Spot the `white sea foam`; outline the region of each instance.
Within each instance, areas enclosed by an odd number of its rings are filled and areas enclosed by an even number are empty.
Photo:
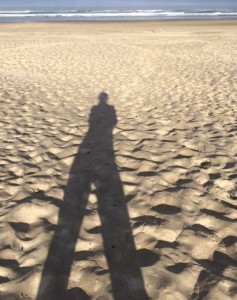
[[[32,12],[33,11],[28,10],[20,11],[16,11],[8,10],[10,11],[3,10],[5,11],[0,11],[0,14],[22,14],[23,13],[28,14]]]
[[[206,18],[219,17],[237,17],[237,11],[174,11],[152,10],[146,10],[124,11],[114,10],[92,11],[82,11],[76,10],[56,11],[49,12],[37,11],[32,11],[28,10],[20,11],[9,11],[0,11],[0,19],[3,18],[41,18],[71,18],[80,20],[81,19],[89,19],[93,20],[104,19],[134,19],[138,18],[142,19],[151,18],[176,18],[193,18],[202,17]]]

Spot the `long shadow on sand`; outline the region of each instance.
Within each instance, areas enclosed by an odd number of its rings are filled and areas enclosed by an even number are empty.
[[[98,203],[98,211],[102,226],[101,232],[103,239],[104,252],[107,260],[110,276],[112,292],[114,300],[144,300],[148,299],[145,289],[142,275],[136,259],[137,255],[130,225],[128,211],[121,181],[115,161],[115,156],[113,148],[113,138],[112,131],[117,122],[115,108],[107,103],[108,97],[106,93],[99,94],[99,104],[92,108],[89,119],[89,129],[83,141],[72,165],[70,172],[70,176],[65,193],[64,200],[59,212],[59,220],[49,250],[47,259],[45,263],[36,300],[69,299],[91,299],[79,288],[74,290],[75,294],[68,295],[67,287],[71,268],[73,260],[75,246],[83,219],[86,213],[86,207],[92,184],[96,187],[93,191],[96,195]],[[93,288],[94,282],[90,282]]]

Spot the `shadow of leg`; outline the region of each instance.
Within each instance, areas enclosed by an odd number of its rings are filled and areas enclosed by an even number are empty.
[[[85,209],[89,191],[89,178],[80,172],[77,173],[73,172],[79,170],[74,166],[77,165],[77,157],[74,162],[74,163],[66,191],[65,192],[64,202],[63,202],[59,212],[59,219],[49,250],[47,259],[45,263],[39,288],[36,300],[50,300],[55,299],[60,300],[65,298],[71,268],[75,246],[78,236],[83,218],[85,214]]]
[[[114,164],[113,165],[112,170],[109,171],[109,176],[103,178],[100,186],[97,191],[98,203],[98,209],[102,224],[103,231],[102,231],[105,255],[108,263],[110,273],[113,295],[115,300],[129,299],[130,300],[144,300],[149,299],[145,291],[143,278],[137,258],[138,257],[129,220],[128,210],[123,191],[121,181],[119,177],[118,172]]]

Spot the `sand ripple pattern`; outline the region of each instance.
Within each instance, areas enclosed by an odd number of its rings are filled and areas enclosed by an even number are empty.
[[[236,28],[228,25],[203,27],[149,23],[143,24],[100,24],[88,24],[61,24],[1,25],[0,62],[0,137],[1,141],[0,162],[0,299],[35,299],[49,246],[58,221],[58,213],[62,204],[71,166],[79,147],[88,129],[88,120],[91,107],[97,103],[100,92],[105,91],[109,96],[109,103],[115,107],[118,121],[113,131],[115,157],[127,204],[139,264],[144,280],[144,287],[151,300],[217,299],[226,300],[237,299],[237,109],[237,51]],[[77,299],[72,292],[80,290],[81,299],[113,299],[108,268],[104,253],[101,235],[101,221],[99,217],[96,196],[91,192],[77,241],[68,286],[71,295],[66,299]]]

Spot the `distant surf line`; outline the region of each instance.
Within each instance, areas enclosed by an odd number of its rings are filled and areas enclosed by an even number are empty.
[[[175,10],[57,10],[53,11],[33,10],[0,10],[0,20],[5,21],[3,20],[10,21],[15,19],[22,20],[30,20],[34,21],[41,20],[64,20],[68,19],[77,20],[97,20],[129,20],[170,19],[192,19],[202,18],[206,19],[231,18],[237,18],[237,11],[219,11],[209,10],[211,11],[203,10],[204,11],[196,10],[197,11],[191,10],[187,11]]]

